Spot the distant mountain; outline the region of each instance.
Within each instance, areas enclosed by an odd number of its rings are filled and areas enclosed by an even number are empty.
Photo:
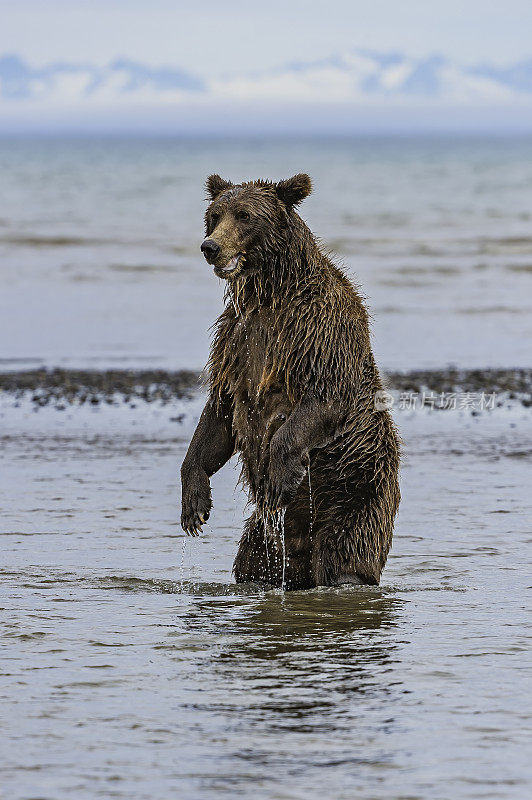
[[[519,62],[509,67],[503,68],[499,68],[487,65],[478,67],[472,69],[471,73],[481,76],[500,84],[506,86],[510,89],[520,93],[528,94],[532,94],[532,58],[525,61]]]
[[[300,100],[304,98],[325,102],[335,100],[366,105],[392,101],[407,104],[415,102],[453,104],[490,104],[509,101],[532,102],[532,60],[501,69],[489,66],[462,67],[441,56],[433,56],[423,59],[410,58],[400,53],[382,54],[359,50],[342,56],[304,64],[294,64],[258,75],[233,77],[224,82],[213,82],[211,90],[225,96],[236,95],[250,99],[258,95],[274,99],[292,98]]]
[[[237,108],[242,115],[247,105],[256,109],[330,107],[354,114],[358,110],[384,109],[388,115],[396,109],[455,109],[512,108],[532,109],[532,59],[504,67],[487,64],[465,67],[438,55],[422,58],[413,58],[398,52],[380,53],[360,49],[321,60],[290,64],[260,73],[234,75],[211,79],[194,75],[184,69],[172,67],[154,68],[133,60],[121,58],[103,67],[87,63],[55,63],[39,68],[33,67],[16,55],[0,56],[0,116],[8,122],[17,120],[30,124],[48,118],[62,124],[66,121],[85,118],[95,121],[101,116],[118,123],[126,116],[130,120],[148,111],[174,118],[174,127],[197,114],[206,119],[210,110],[216,109],[217,121]]]
[[[169,68],[154,69],[128,59],[119,59],[103,68],[88,64],[74,64],[55,63],[42,68],[32,68],[16,55],[8,55],[0,58],[0,97],[4,100],[21,101],[49,99],[60,99],[62,92],[71,102],[73,93],[81,103],[95,96],[102,95],[107,98],[111,95],[117,99],[121,96],[140,94],[147,91],[154,94],[172,92],[204,92],[205,86],[203,80],[190,74],[184,70]]]

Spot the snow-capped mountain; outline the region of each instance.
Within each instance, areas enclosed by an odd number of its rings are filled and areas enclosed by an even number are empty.
[[[182,70],[170,68],[154,69],[127,59],[119,59],[103,68],[88,64],[55,63],[42,68],[32,68],[16,55],[0,56],[0,97],[4,105],[8,102],[27,103],[42,101],[51,102],[90,102],[95,99],[119,101],[121,97],[126,98],[141,97],[146,94],[154,97],[172,94],[202,92],[205,88],[204,81]]]
[[[104,67],[83,63],[56,63],[40,68],[33,67],[14,54],[0,57],[0,115],[5,119],[31,119],[33,114],[92,115],[102,113],[119,120],[121,112],[178,111],[181,119],[193,112],[215,107],[226,109],[232,105],[300,107],[332,106],[348,109],[455,108],[532,108],[532,59],[504,67],[487,64],[463,67],[441,56],[412,58],[400,53],[377,53],[358,49],[345,54],[311,62],[290,64],[260,73],[232,75],[222,79],[197,76],[181,68],[155,68],[127,59],[118,59]]]
[[[334,101],[372,105],[390,101],[403,103],[424,102],[457,104],[466,103],[488,103],[523,100],[532,102],[532,60],[503,70],[488,66],[463,68],[438,55],[422,59],[409,58],[401,54],[379,54],[357,51],[349,54],[311,63],[288,65],[277,70],[251,76],[239,76],[223,81],[213,81],[210,86],[211,92],[221,97],[259,98],[321,102]]]

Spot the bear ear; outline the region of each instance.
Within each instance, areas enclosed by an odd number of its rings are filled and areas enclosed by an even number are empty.
[[[275,186],[276,192],[280,200],[290,207],[297,205],[312,192],[312,184],[309,175],[301,173],[288,179],[278,182]]]
[[[208,178],[206,182],[206,188],[209,195],[213,201],[222,191],[224,191],[233,185],[230,181],[223,180],[220,175],[216,174],[211,174]]]

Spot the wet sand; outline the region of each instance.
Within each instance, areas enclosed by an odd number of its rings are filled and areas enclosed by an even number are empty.
[[[0,372],[0,391],[13,396],[15,400],[25,398],[39,408],[50,404],[61,408],[69,404],[92,404],[142,401],[167,403],[185,398],[191,399],[203,384],[203,376],[192,371],[138,370],[75,370],[56,369]],[[497,402],[516,400],[526,407],[532,405],[532,369],[517,368],[509,369],[463,369],[448,367],[440,370],[415,370],[403,372],[389,372],[383,375],[386,387],[391,391],[411,393],[422,395],[429,392],[449,394],[453,393],[490,394],[495,393],[499,396]]]

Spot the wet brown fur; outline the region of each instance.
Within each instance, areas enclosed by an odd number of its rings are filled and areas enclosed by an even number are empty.
[[[221,247],[214,263],[216,273],[225,276],[222,269],[237,253],[242,253],[236,273],[228,275],[226,306],[216,325],[209,363],[209,400],[183,465],[183,528],[193,533],[211,509],[208,477],[236,451],[241,457],[243,479],[255,509],[245,526],[233,569],[237,581],[258,581],[280,586],[282,578],[282,547],[271,511],[285,506],[286,586],[293,589],[351,581],[378,584],[391,545],[394,519],[400,499],[398,484],[399,449],[397,435],[388,411],[375,410],[374,396],[383,387],[371,349],[367,311],[360,294],[322,249],[294,208],[312,190],[308,176],[300,175],[277,184],[260,180],[235,186],[215,175],[206,183],[211,201],[206,216],[206,234]],[[312,509],[309,495],[308,464],[312,491]]]

